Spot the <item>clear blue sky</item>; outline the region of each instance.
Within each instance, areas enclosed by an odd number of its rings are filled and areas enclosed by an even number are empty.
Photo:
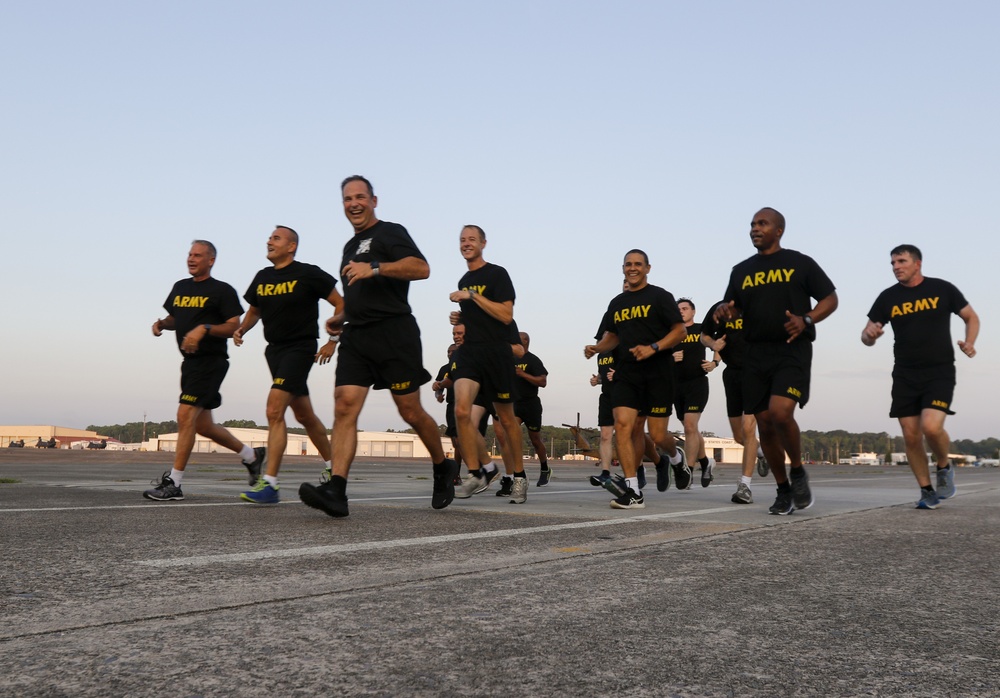
[[[545,422],[596,424],[597,390],[587,384],[595,365],[582,357],[608,301],[619,289],[621,257],[632,246],[650,253],[652,282],[706,307],[723,293],[731,266],[753,253],[747,234],[751,214],[764,205],[779,208],[789,221],[783,244],[817,258],[838,287],[841,308],[818,328],[811,402],[799,416],[802,429],[900,432],[888,415],[892,338],[866,349],[858,339],[874,296],[892,283],[888,250],[904,241],[923,248],[926,274],[954,281],[984,321],[975,360],[959,355],[952,437],[979,439],[1000,434],[995,414],[1000,370],[997,311],[998,85],[1000,5],[990,2],[650,2],[613,4],[592,2],[42,2],[6,4],[0,12],[3,105],[0,186],[8,252],[3,275],[3,396],[0,423],[55,423],[71,427],[175,417],[180,359],[172,335],[154,339],[149,331],[173,282],[185,276],[185,257],[193,237],[212,239],[220,251],[214,274],[242,291],[266,261],[264,243],[275,223],[294,226],[303,237],[298,258],[335,271],[350,230],[339,203],[339,180],[358,172],[374,181],[381,218],[405,224],[431,263],[431,279],[413,284],[410,297],[424,334],[424,364],[434,374],[450,341],[448,295],[465,269],[456,244],[462,223],[479,223],[489,234],[486,258],[509,269],[517,290],[516,319],[551,372],[544,392]],[[218,417],[263,419],[269,380],[259,332],[232,356]],[[386,394],[371,396],[360,426],[370,430],[403,427]],[[314,368],[310,386],[320,416],[331,420],[333,367]],[[702,427],[728,436],[719,374]],[[425,389],[424,402],[440,422],[444,411]]]

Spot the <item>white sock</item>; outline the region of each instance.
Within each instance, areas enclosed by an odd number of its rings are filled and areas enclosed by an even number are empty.
[[[263,479],[275,489],[278,489],[278,479],[276,476],[264,475]]]
[[[332,466],[331,461],[327,460],[324,462],[325,469],[332,469]]]
[[[631,477],[626,479],[626,485],[635,492],[638,493],[640,492],[638,481],[638,477]]]
[[[252,448],[244,444],[244,445],[239,454],[241,458],[244,463],[252,463],[256,458],[255,452]]]
[[[671,465],[675,465],[680,463],[682,458],[681,457],[681,449],[678,447],[676,450],[675,455],[671,457],[667,457]]]
[[[752,477],[748,476],[741,476],[741,483],[745,484],[748,488],[750,486],[752,479]]]
[[[172,469],[170,477],[173,481],[176,486],[180,487],[184,472],[183,470]]]
[[[487,473],[491,473],[497,470],[495,463],[491,460],[490,462],[486,464],[481,466],[481,470],[485,471]]]
[[[757,452],[757,457],[761,458],[765,457],[761,447],[759,446],[758,445]]]

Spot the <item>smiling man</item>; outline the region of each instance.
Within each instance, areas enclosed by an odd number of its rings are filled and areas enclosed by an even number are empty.
[[[813,259],[799,252],[782,248],[780,243],[785,231],[785,218],[780,212],[768,207],[760,210],[752,217],[750,235],[756,254],[733,268],[723,303],[717,307],[713,316],[716,321],[742,318],[747,348],[743,382],[744,412],[756,415],[760,436],[760,443],[777,483],[777,497],[768,512],[784,516],[813,505],[813,497],[801,458],[801,435],[793,414],[796,406],[804,407],[809,398],[813,341],[816,336],[815,325],[836,311],[838,298],[832,281]],[[791,468],[786,471],[786,454]]]
[[[890,417],[897,418],[902,429],[908,461],[921,489],[921,497],[915,507],[922,509],[935,509],[941,500],[955,496],[954,465],[948,458],[950,440],[944,426],[946,416],[955,413],[950,410],[956,381],[956,374],[950,328],[951,314],[958,315],[965,324],[965,337],[956,344],[967,357],[973,358],[980,325],[978,316],[961,292],[948,281],[922,275],[922,253],[915,245],[900,245],[890,252],[892,269],[898,283],[879,294],[868,315],[869,319],[860,339],[867,346],[872,346],[884,333],[884,326],[891,323],[895,336]],[[925,439],[936,460],[937,491],[931,484],[928,459],[924,444]]]
[[[173,468],[170,473],[164,473],[154,489],[144,491],[144,497],[156,501],[183,500],[182,480],[197,434],[211,439],[216,443],[239,454],[248,471],[250,483],[257,482],[265,452],[263,447],[253,449],[239,441],[225,428],[214,423],[212,411],[222,404],[220,389],[229,367],[226,341],[238,327],[242,310],[236,291],[228,284],[213,278],[210,274],[216,259],[216,247],[208,240],[194,240],[187,257],[187,266],[190,278],[177,281],[164,304],[167,316],[154,322],[152,328],[153,335],[159,337],[164,330],[175,331],[178,345],[184,359],[181,368],[181,392],[177,414],[178,434]]]
[[[244,295],[249,308],[239,328],[233,336],[235,346],[242,346],[246,332],[263,320],[265,338],[268,343],[265,354],[273,381],[267,398],[266,411],[268,422],[268,454],[266,471],[251,490],[240,495],[243,500],[259,504],[276,504],[280,501],[278,474],[287,443],[287,427],[285,416],[290,406],[296,419],[305,429],[326,465],[330,466],[331,448],[325,427],[315,413],[309,395],[307,380],[313,363],[326,364],[332,356],[335,346],[333,338],[317,353],[318,302],[323,299],[335,307],[335,318],[343,314],[344,300],[336,289],[336,279],[317,266],[296,261],[295,257],[299,244],[299,233],[286,226],[276,226],[266,244],[267,258],[273,265],[259,271]]]
[[[343,210],[354,231],[344,248],[341,269],[345,302],[344,319],[335,316],[326,323],[330,334],[341,333],[336,373],[332,472],[328,481],[317,487],[308,482],[300,485],[299,496],[303,502],[334,517],[348,517],[347,479],[357,448],[357,421],[370,389],[388,389],[402,418],[414,429],[431,456],[433,467],[432,508],[441,509],[452,503],[455,493],[454,480],[459,468],[454,460],[445,458],[436,422],[421,406],[419,388],[432,378],[423,366],[420,331],[408,302],[409,281],[429,278],[429,265],[403,225],[379,220],[376,215],[378,200],[369,181],[360,175],[345,178],[341,185]]]
[[[626,487],[610,504],[613,509],[645,508],[638,471],[643,454],[634,433],[641,416],[645,416],[649,434],[656,446],[664,450],[672,465],[681,465],[683,461],[675,440],[668,430],[668,421],[674,398],[675,378],[674,360],[668,349],[680,343],[687,333],[674,296],[664,289],[647,283],[651,266],[645,252],[634,248],[625,255],[622,268],[628,289],[611,300],[602,323],[603,334],[597,344],[584,347],[584,356],[588,358],[617,349],[614,378],[611,383],[611,401],[618,457],[626,479]],[[665,469],[667,463],[662,463],[658,471]],[[610,479],[603,485],[610,490]],[[677,486],[684,490],[686,482]]]

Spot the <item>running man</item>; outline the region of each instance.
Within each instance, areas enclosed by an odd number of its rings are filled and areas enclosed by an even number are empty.
[[[511,347],[511,329],[515,292],[509,275],[503,267],[486,262],[482,255],[487,243],[485,231],[479,226],[467,225],[462,228],[460,235],[460,251],[467,264],[468,271],[459,281],[459,289],[449,294],[449,300],[460,305],[460,311],[452,312],[450,318],[452,324],[465,324],[466,333],[453,376],[456,397],[455,408],[456,423],[462,451],[466,455],[469,475],[457,496],[468,497],[489,487],[489,480],[481,468],[472,466],[476,463],[476,426],[473,420],[473,406],[480,392],[492,406],[506,439],[502,452],[505,469],[511,476],[510,502],[520,504],[527,500],[527,480],[523,469],[521,432],[513,408],[514,353]]]
[[[714,314],[721,301],[710,308],[701,325],[701,342],[718,354],[726,364],[722,375],[728,417],[734,440],[744,447],[741,478],[731,499],[733,503],[744,504],[754,503],[750,486],[756,461],[758,472],[762,477],[768,472],[765,468],[762,473],[763,454],[758,452],[759,444],[756,434],[756,418],[752,415],[743,412],[742,380],[746,349],[742,319],[716,322]]]
[[[543,410],[537,390],[547,387],[547,371],[541,360],[530,351],[530,336],[525,332],[518,332],[520,342],[524,349],[524,355],[515,359],[515,372],[514,391],[515,397],[514,412],[518,421],[526,426],[530,442],[539,458],[541,467],[536,487],[542,487],[548,484],[552,474],[547,462],[547,451],[540,434]]]
[[[173,468],[169,474],[165,472],[156,487],[142,493],[145,498],[157,501],[183,500],[182,479],[198,433],[239,454],[252,484],[258,480],[266,451],[263,447],[251,448],[238,440],[225,428],[214,423],[212,411],[222,404],[220,388],[229,367],[226,341],[237,329],[243,310],[234,287],[211,277],[211,271],[216,259],[216,247],[208,240],[194,240],[186,260],[190,277],[175,283],[164,305],[168,315],[152,324],[152,334],[158,338],[164,330],[175,331],[178,345],[183,357],[181,369],[181,391],[177,416],[178,436]]]
[[[678,300],[678,307],[687,332],[681,343],[674,348],[673,356],[675,363],[677,384],[674,400],[674,406],[678,419],[682,421],[684,432],[684,445],[687,463],[699,462],[702,488],[707,488],[713,480],[714,460],[707,457],[704,438],[700,431],[699,422],[708,401],[709,393],[708,374],[718,366],[718,358],[705,360],[705,346],[702,342],[702,325],[694,321],[696,307],[691,299],[682,298]]]
[[[634,248],[624,256],[623,271],[629,289],[616,296],[610,303],[602,325],[605,330],[597,344],[585,346],[584,353],[586,359],[621,347],[616,355],[616,368],[611,390],[611,402],[615,425],[615,439],[619,460],[626,479],[625,491],[611,502],[611,507],[621,509],[644,508],[644,501],[637,471],[644,453],[637,447],[634,432],[641,415],[645,415],[650,435],[655,444],[669,454],[671,462],[681,462],[679,449],[667,426],[674,395],[674,360],[668,351],[660,351],[676,345],[684,338],[686,331],[673,295],[666,290],[648,283],[648,276],[651,266],[645,252]],[[659,489],[661,472],[667,467],[657,466]]]
[[[743,382],[744,411],[756,416],[763,451],[777,482],[777,497],[769,512],[775,515],[787,515],[798,509],[810,508],[814,500],[802,462],[800,430],[794,416],[796,404],[803,408],[808,401],[812,358],[812,344],[816,336],[815,325],[837,310],[838,298],[832,281],[813,259],[796,251],[782,248],[780,242],[785,230],[785,218],[780,212],[768,207],[756,212],[751,223],[750,238],[758,253],[733,267],[724,302],[713,314],[717,322],[743,319],[747,350]],[[790,470],[785,467],[787,454]]]
[[[265,355],[273,380],[266,403],[268,426],[268,454],[266,472],[250,491],[241,494],[242,500],[259,504],[276,504],[280,502],[278,474],[287,443],[286,411],[291,407],[296,420],[305,428],[310,439],[317,448],[326,467],[330,467],[331,447],[327,430],[315,413],[309,395],[307,380],[313,363],[325,364],[331,360],[336,344],[332,338],[317,353],[318,300],[325,300],[334,306],[335,318],[342,319],[344,301],[335,287],[337,282],[332,276],[317,266],[295,261],[299,240],[297,232],[286,226],[277,226],[267,241],[267,258],[273,265],[258,272],[244,296],[250,307],[233,337],[234,344],[241,347],[247,332],[262,320],[267,344]]]
[[[951,408],[956,379],[954,350],[951,343],[950,320],[952,314],[958,315],[965,324],[965,337],[956,344],[969,359],[976,355],[975,344],[980,328],[979,317],[960,291],[951,282],[922,275],[922,253],[916,246],[905,244],[893,249],[890,254],[892,269],[898,283],[880,293],[868,314],[869,320],[861,335],[861,342],[871,347],[884,332],[885,324],[891,324],[895,335],[890,417],[897,418],[902,428],[908,462],[922,491],[916,508],[935,509],[942,500],[955,495],[954,465],[948,458],[950,440],[944,426],[946,416],[954,413]],[[937,492],[931,484],[928,459],[924,446],[925,439],[936,461]]]
[[[446,508],[454,498],[454,477],[459,469],[455,461],[445,457],[437,424],[421,405],[419,389],[432,378],[422,364],[422,348],[419,329],[408,302],[409,281],[429,278],[430,267],[403,225],[378,220],[376,214],[377,200],[370,182],[359,174],[344,179],[341,186],[344,212],[354,231],[352,238],[345,244],[341,266],[345,305],[342,324],[336,315],[326,322],[330,335],[341,333],[334,393],[335,410],[332,437],[332,472],[328,481],[318,486],[304,482],[299,489],[300,500],[334,517],[348,517],[347,477],[357,449],[357,425],[359,416],[370,389],[388,389],[403,420],[414,429],[431,456],[433,467],[432,508]]]

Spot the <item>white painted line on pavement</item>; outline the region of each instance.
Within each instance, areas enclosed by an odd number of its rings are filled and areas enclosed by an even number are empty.
[[[137,560],[137,564],[151,567],[166,568],[249,562],[268,559],[302,557],[443,544],[473,540],[506,537],[517,535],[541,533],[627,524],[649,521],[654,521],[734,511],[732,506],[728,507],[650,515],[631,516],[626,518],[600,520],[524,528],[520,528],[405,539],[389,540],[347,544],[229,554],[209,555],[156,560]]]

